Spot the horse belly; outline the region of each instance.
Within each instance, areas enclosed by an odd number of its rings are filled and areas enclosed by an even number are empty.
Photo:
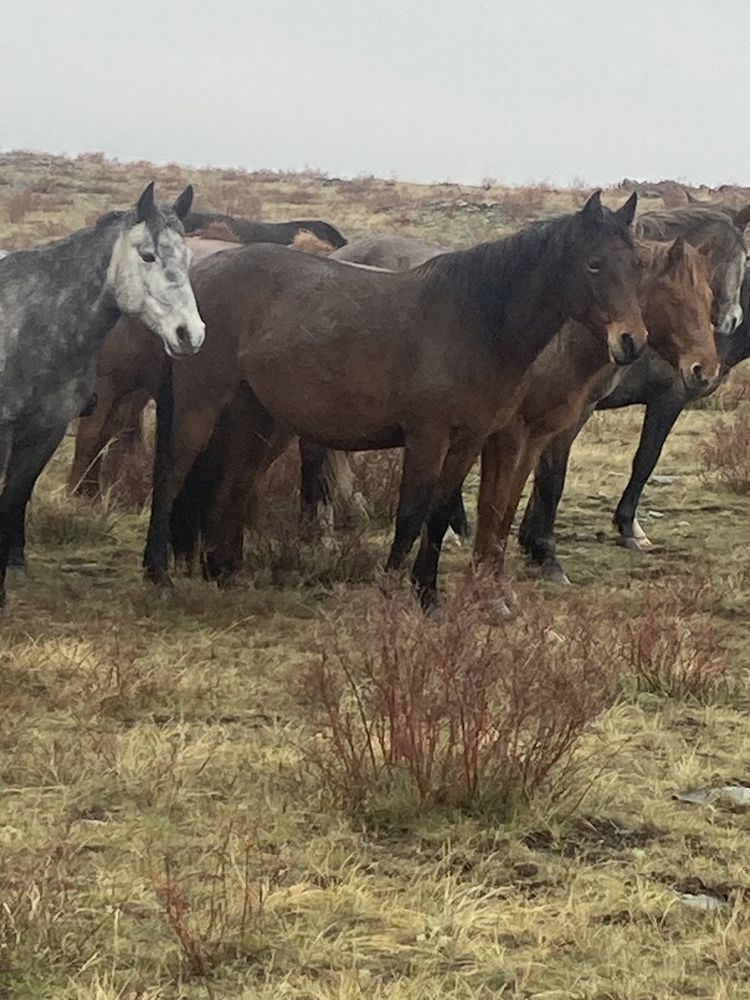
[[[347,341],[334,336],[304,338],[304,329],[293,344],[274,338],[261,336],[241,354],[240,361],[244,377],[264,407],[296,433],[319,443],[353,450],[393,447],[401,443],[404,409],[409,397],[408,386],[398,366],[393,364],[393,353],[376,346],[379,341],[374,336],[358,336]]]

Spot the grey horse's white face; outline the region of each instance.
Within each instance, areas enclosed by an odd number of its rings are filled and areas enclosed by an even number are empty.
[[[107,280],[120,312],[138,319],[162,340],[166,353],[174,359],[197,353],[205,338],[205,327],[198,310],[188,273],[190,254],[180,230],[168,224],[168,219],[153,203],[153,188],[150,184],[136,206],[136,223],[119,234],[114,246],[108,270]],[[181,218],[187,213],[193,192],[189,189],[189,199],[182,196],[175,204],[175,210]]]
[[[730,335],[742,324],[743,314],[741,291],[747,267],[747,254],[741,249],[733,258],[715,267],[713,271],[712,282],[716,287],[714,298],[713,321],[717,332],[723,335]]]

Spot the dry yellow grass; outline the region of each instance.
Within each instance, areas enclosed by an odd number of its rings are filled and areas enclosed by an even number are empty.
[[[21,1000],[237,1000],[538,998],[542,1000],[665,1000],[688,997],[728,1000],[750,994],[747,846],[750,812],[673,802],[677,789],[748,778],[748,497],[723,492],[703,479],[699,445],[723,413],[714,407],[685,413],[669,441],[659,471],[675,476],[672,484],[646,487],[642,521],[658,548],[645,558],[615,547],[608,516],[626,478],[638,423],[636,411],[596,416],[576,448],[561,516],[561,552],[574,587],[558,592],[525,578],[518,587],[529,608],[550,608],[562,635],[592,606],[606,619],[637,614],[644,595],[655,587],[675,598],[650,629],[691,620],[718,629],[716,656],[727,659],[727,681],[701,699],[682,699],[628,685],[584,737],[579,782],[563,802],[537,797],[507,820],[432,810],[380,826],[365,825],[333,806],[300,749],[314,736],[300,678],[335,624],[378,599],[371,567],[358,585],[329,581],[348,572],[346,561],[327,569],[328,586],[310,581],[328,556],[309,549],[291,587],[272,586],[273,573],[250,571],[239,587],[224,591],[181,580],[171,600],[159,601],[139,576],[146,517],[108,505],[90,508],[65,496],[70,440],[43,476],[30,519],[30,579],[13,582],[0,655],[0,996]],[[525,206],[535,215],[572,205],[576,194],[541,191],[528,194],[368,182],[328,183],[322,179],[199,172],[17,155],[0,159],[0,245],[21,245],[70,230],[104,209],[126,205],[152,172],[170,195],[191,179],[201,204],[271,218],[322,216],[348,233],[394,228],[459,246],[520,223]],[[674,891],[713,891],[728,905],[715,913],[690,909]],[[522,204],[510,221],[499,210],[455,207],[513,196]],[[30,211],[12,224],[7,210],[14,188],[32,190]],[[448,590],[457,584],[468,560],[461,550],[446,558]],[[374,531],[358,543],[377,560],[385,551],[386,535]]]

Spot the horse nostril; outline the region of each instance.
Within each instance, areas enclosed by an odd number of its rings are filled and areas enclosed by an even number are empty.
[[[637,355],[634,339],[630,333],[625,332],[621,334],[621,340],[624,362],[629,362],[635,359]]]
[[[188,328],[184,325],[179,325],[176,330],[176,336],[179,342],[184,345],[189,343],[190,338],[190,334]]]
[[[706,380],[703,367],[700,363],[694,363],[691,367],[691,372],[692,376],[696,383],[700,384],[705,382]]]

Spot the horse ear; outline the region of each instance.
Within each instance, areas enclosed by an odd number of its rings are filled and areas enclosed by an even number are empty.
[[[717,244],[717,239],[715,235],[708,238],[696,248],[698,253],[706,258],[710,258],[715,249]]]
[[[188,185],[175,201],[172,208],[180,220],[184,220],[189,213],[193,202],[194,192],[192,185]]]
[[[603,210],[601,202],[601,190],[596,190],[590,197],[580,212],[581,218],[588,223],[600,223],[603,219]]]
[[[632,225],[636,212],[638,197],[637,191],[633,191],[633,192],[624,204],[617,210],[616,214],[624,220],[628,226]]]
[[[665,271],[671,270],[677,267],[685,258],[686,244],[683,237],[679,236],[673,241],[668,250],[666,260]]]
[[[740,231],[744,231],[745,227],[750,223],[750,203],[736,213],[734,220],[735,225]]]
[[[154,182],[152,181],[146,187],[136,203],[136,216],[137,224],[146,221],[153,215],[155,210],[154,191]]]

